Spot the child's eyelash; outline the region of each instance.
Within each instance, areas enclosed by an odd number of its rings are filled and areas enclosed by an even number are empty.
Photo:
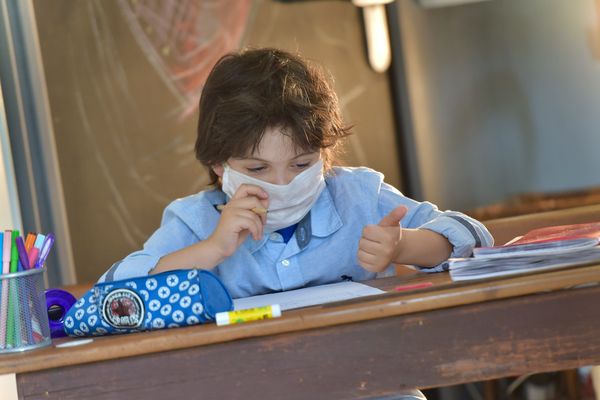
[[[248,171],[253,172],[261,172],[259,171],[264,170],[265,167],[264,167],[260,166],[262,167],[248,168],[247,169]]]
[[[260,167],[247,167],[246,170],[250,172],[255,173],[265,170],[266,167],[262,166]],[[310,162],[307,162],[303,163],[298,163],[294,165],[297,168],[305,168],[309,166],[310,164]]]

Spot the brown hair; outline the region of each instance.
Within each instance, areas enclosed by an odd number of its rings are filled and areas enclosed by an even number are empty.
[[[282,131],[291,138],[295,146],[305,151],[323,150],[324,163],[327,169],[333,164],[334,151],[340,139],[350,134],[350,127],[342,124],[337,98],[329,78],[323,70],[297,55],[276,49],[266,48],[261,49],[248,49],[226,55],[217,62],[210,73],[203,89],[199,104],[199,116],[195,148],[196,158],[209,169],[212,184],[216,183],[218,178],[210,167],[224,162],[231,157],[244,157],[255,151],[268,127],[283,127]]]

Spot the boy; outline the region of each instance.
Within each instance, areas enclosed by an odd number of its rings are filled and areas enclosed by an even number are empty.
[[[256,49],[225,55],[215,66],[208,77],[200,101],[196,157],[209,171],[214,187],[173,202],[165,209],[161,226],[140,249],[114,265],[100,279],[113,280],[177,269],[198,268],[210,270],[218,276],[234,298],[334,282],[349,278],[359,281],[393,273],[393,263],[408,264],[432,271],[442,271],[449,256],[463,257],[471,254],[473,247],[493,245],[493,238],[482,224],[458,212],[440,212],[434,204],[409,199],[383,181],[383,175],[367,168],[349,168],[333,167],[336,149],[343,138],[350,134],[350,128],[342,124],[336,95],[322,70],[297,55],[275,49]]]

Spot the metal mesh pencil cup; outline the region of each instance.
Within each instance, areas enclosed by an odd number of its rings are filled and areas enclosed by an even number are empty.
[[[0,353],[18,352],[43,347],[51,344],[51,340],[44,288],[44,276],[45,268],[38,268],[19,272],[0,275]]]

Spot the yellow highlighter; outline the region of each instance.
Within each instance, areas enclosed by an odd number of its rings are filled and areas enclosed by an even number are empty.
[[[280,305],[274,303],[273,305],[233,311],[227,312],[220,312],[216,314],[216,324],[219,326],[252,321],[264,319],[280,317],[281,315],[281,310]]]

